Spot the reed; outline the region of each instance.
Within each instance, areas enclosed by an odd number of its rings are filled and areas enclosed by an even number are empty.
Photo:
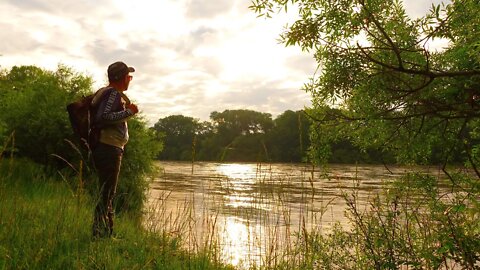
[[[178,198],[158,187],[154,187],[163,195],[157,201],[157,208],[149,212],[153,224],[164,224],[160,230],[163,234],[176,236],[178,243],[193,252],[201,252],[216,262],[233,264],[238,269],[378,269],[475,269],[479,267],[479,254],[478,188],[464,189],[472,186],[471,179],[460,173],[457,179],[466,188],[453,190],[443,180],[429,176],[423,172],[416,174],[408,173],[401,177],[379,182],[380,186],[372,193],[365,187],[357,166],[351,172],[335,174],[305,164],[301,179],[276,175],[271,164],[248,164],[256,171],[245,179],[235,179],[227,176],[199,179],[201,175],[190,175],[200,185],[184,190]],[[328,182],[340,183],[335,188],[344,191],[336,197],[326,196],[332,187]],[[333,204],[344,205],[344,212],[334,211]],[[338,215],[344,216],[343,223],[328,221],[338,219]],[[173,183],[166,182],[164,188],[169,189]]]
[[[167,179],[169,175],[159,176],[153,184],[150,195],[151,199],[146,221],[146,227],[154,225],[154,230],[161,235],[174,235],[180,245],[194,252],[209,254],[211,260],[222,263],[231,263],[239,269],[297,269],[307,258],[297,247],[308,245],[308,236],[316,224],[321,224],[322,215],[327,212],[330,202],[326,202],[320,210],[312,205],[316,192],[309,178],[312,173],[307,171],[303,174],[305,183],[301,185],[303,194],[297,204],[289,191],[297,185],[289,176],[276,176],[271,164],[258,163],[250,166],[256,171],[251,172],[253,179],[243,179],[250,182],[248,192],[242,191],[245,186],[238,186],[239,182],[228,177],[215,178],[211,181],[199,179],[194,175],[190,176],[200,183],[201,187],[195,187],[195,191],[186,189],[179,197],[171,196],[171,192],[164,191],[172,188],[168,182],[162,183],[162,179]],[[291,212],[293,204],[300,207],[300,211]],[[312,167],[306,166],[306,170]]]

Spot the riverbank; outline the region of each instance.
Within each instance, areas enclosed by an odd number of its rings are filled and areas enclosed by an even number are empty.
[[[94,202],[91,197],[80,189],[74,189],[67,179],[47,176],[40,167],[25,161],[16,161],[12,163],[5,159],[0,166],[0,269],[192,269],[233,269],[214,260],[215,256],[207,251],[203,254],[191,254],[181,249],[179,239],[159,235],[148,231],[126,215],[116,216],[116,239],[91,240],[91,219]]]

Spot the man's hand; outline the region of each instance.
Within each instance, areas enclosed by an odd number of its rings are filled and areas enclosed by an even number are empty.
[[[128,109],[130,109],[133,113],[134,114],[138,113],[139,110],[138,109],[137,105],[136,105],[132,103],[128,105],[127,108]]]

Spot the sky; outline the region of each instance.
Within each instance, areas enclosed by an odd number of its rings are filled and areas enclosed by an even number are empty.
[[[248,0],[138,0],[134,1],[116,0],[79,0],[75,1],[55,0],[0,0],[0,68],[9,69],[14,66],[33,65],[55,71],[60,63],[94,79],[94,89],[99,88],[107,83],[106,68],[114,61],[123,61],[137,70],[126,94],[139,108],[141,113],[150,125],[169,115],[183,115],[206,121],[214,110],[220,112],[229,109],[247,109],[271,114],[275,117],[287,110],[299,110],[310,105],[310,96],[302,90],[302,86],[315,72],[317,65],[311,53],[303,52],[299,47],[286,47],[277,41],[286,23],[293,23],[296,18],[293,13],[280,13],[271,19],[257,18],[257,14],[247,8],[252,3]],[[405,0],[404,5],[409,15],[419,17],[427,12],[432,3],[440,3],[442,0]]]

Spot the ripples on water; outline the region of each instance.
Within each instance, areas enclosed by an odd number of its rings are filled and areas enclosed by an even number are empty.
[[[344,213],[347,205],[340,195],[356,193],[359,205],[365,205],[371,196],[375,196],[386,182],[406,172],[402,167],[360,166],[331,165],[328,173],[310,165],[298,164],[212,163],[201,162],[193,164],[178,162],[159,162],[160,173],[151,185],[149,197],[151,208],[147,226],[152,226],[169,234],[182,236],[189,248],[198,249],[213,244],[218,245],[221,249],[219,256],[226,262],[239,267],[247,268],[253,264],[259,265],[263,263],[265,258],[275,256],[274,252],[280,252],[290,247],[290,238],[296,232],[302,229],[328,230],[336,222],[348,226]]]

